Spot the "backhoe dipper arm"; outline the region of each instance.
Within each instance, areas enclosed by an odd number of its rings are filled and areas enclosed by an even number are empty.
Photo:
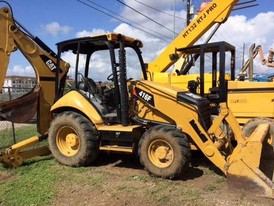
[[[38,104],[37,108],[38,130],[41,134],[45,134],[49,126],[50,118],[50,107],[53,105],[55,97],[55,85],[57,84],[59,88],[65,86],[60,84],[61,80],[66,77],[69,68],[69,64],[61,60],[60,61],[60,69],[58,79],[56,78],[57,64],[57,58],[55,53],[38,38],[29,33],[27,30],[15,21],[11,12],[11,9],[7,7],[0,8],[0,56],[1,60],[0,73],[0,84],[2,88],[9,61],[10,56],[13,51],[19,49],[32,66],[36,75],[36,83],[40,90],[38,93]],[[1,110],[2,112],[3,110],[0,104]],[[15,119],[15,123],[16,121],[15,117],[10,119]],[[2,106],[7,108],[7,105]]]
[[[165,72],[172,65],[178,60],[182,53],[177,51],[177,48],[184,48],[192,45],[204,34],[216,23],[224,23],[227,19],[231,12],[234,6],[239,0],[214,0],[200,13],[199,13],[197,17],[178,35],[176,39],[170,43],[162,53],[153,61],[148,64],[148,72]]]

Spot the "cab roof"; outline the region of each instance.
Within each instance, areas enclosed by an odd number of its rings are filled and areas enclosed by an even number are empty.
[[[77,52],[78,48],[78,44],[80,43],[80,53],[86,54],[87,53],[91,53],[95,51],[101,50],[105,50],[109,49],[108,44],[107,46],[106,42],[111,42],[115,49],[120,47],[120,38],[123,38],[125,48],[126,47],[140,48],[144,45],[143,44],[140,40],[116,33],[105,33],[107,34],[103,34],[97,35],[84,37],[72,39],[60,42],[56,44],[59,50],[60,48],[61,52],[72,50],[73,52]]]

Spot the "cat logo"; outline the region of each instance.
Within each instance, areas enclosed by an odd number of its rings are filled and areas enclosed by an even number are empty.
[[[47,66],[50,70],[51,72],[55,72],[57,68],[57,66],[55,62],[53,62],[50,58],[45,55],[40,55],[40,56],[42,60]],[[60,70],[60,74],[62,71],[63,70]]]
[[[51,71],[55,71],[56,70],[56,66],[54,62],[50,59],[46,61],[46,64]]]

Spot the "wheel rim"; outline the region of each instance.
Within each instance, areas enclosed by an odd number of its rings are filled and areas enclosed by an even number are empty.
[[[57,146],[59,150],[63,155],[68,156],[73,156],[78,152],[80,144],[80,141],[78,136],[76,132],[73,128],[64,126],[66,127],[63,127],[58,131],[56,139]]]
[[[169,166],[170,166],[174,159],[174,153],[173,149],[169,143],[163,140],[154,140],[149,146],[148,151],[148,155],[151,162],[156,166],[160,168],[165,168]]]

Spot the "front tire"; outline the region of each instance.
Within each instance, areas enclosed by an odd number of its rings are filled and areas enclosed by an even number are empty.
[[[144,133],[139,143],[139,148],[138,153],[140,157],[141,164],[143,164],[146,170],[151,174],[158,177],[167,178],[172,179],[176,177],[179,177],[187,166],[191,155],[190,145],[186,136],[179,130],[171,127],[165,126],[154,126]]]
[[[97,132],[95,128],[89,120],[83,116],[75,112],[64,112],[57,115],[51,123],[49,130],[49,135],[48,139],[49,143],[49,148],[56,160],[62,164],[70,166],[85,166],[89,165],[95,161],[99,153]]]

